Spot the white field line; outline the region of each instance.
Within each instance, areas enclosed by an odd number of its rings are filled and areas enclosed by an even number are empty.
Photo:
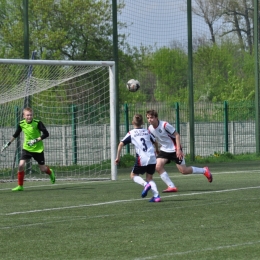
[[[177,252],[160,255],[148,256],[149,257],[140,258],[136,258],[133,260],[142,260],[159,259],[163,259],[163,257],[166,257],[180,255],[185,255],[197,253],[209,251],[223,250],[226,249],[238,247],[245,247],[254,245],[260,243],[260,239],[259,241],[251,241],[244,243],[236,244],[221,246],[214,247],[202,249],[196,250],[192,250],[181,252]]]
[[[69,209],[79,208],[90,207],[106,205],[113,204],[131,202],[136,201],[143,200],[143,197],[142,199],[138,199],[120,200],[110,201],[98,203],[88,204],[79,205],[62,207],[50,208],[35,210],[22,211],[3,214],[0,214],[5,216],[16,215],[25,214],[42,212]],[[187,193],[181,194],[175,193],[171,195],[161,197],[161,198],[178,197],[188,196],[199,195],[228,192],[243,190],[255,189],[259,189],[260,187],[260,186],[257,186],[253,187],[247,187],[232,189],[221,190],[213,191],[195,192],[191,193]]]
[[[81,217],[83,216],[78,217],[68,218],[63,219],[59,218],[58,220],[47,221],[34,223],[30,224],[26,224],[10,226],[6,226],[0,227],[0,230],[16,228],[20,229],[21,228],[25,227],[25,228],[34,226],[45,225],[57,223],[61,223],[64,222],[68,223],[69,221],[72,222],[76,220],[83,220],[97,218],[101,218],[114,216],[113,214],[111,215],[103,215],[91,216],[87,216]]]

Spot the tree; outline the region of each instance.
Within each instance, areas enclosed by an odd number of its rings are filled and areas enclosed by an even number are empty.
[[[254,58],[247,52],[240,49],[238,45],[233,44],[232,42],[226,41],[219,45],[213,44],[215,45],[201,46],[194,55],[194,68],[195,100],[219,101],[232,100],[238,101],[241,100],[252,100],[254,96]]]
[[[234,33],[236,36],[241,48],[245,50],[249,50],[250,54],[252,54],[253,48],[253,12],[254,8],[252,0],[194,0],[196,4],[192,9],[193,13],[203,18],[205,22],[208,26],[214,44],[216,41],[216,34],[214,31],[214,24],[219,20],[223,21],[222,22],[221,30],[219,30],[218,35],[221,39],[225,36],[229,36],[229,39],[234,38]]]
[[[253,32],[252,34],[253,26],[253,11],[254,9],[252,0],[229,0],[222,3],[221,6],[223,8],[224,20],[226,24],[231,25],[227,27],[223,34],[226,35],[235,32],[239,40],[240,44],[243,49],[248,49],[251,54],[253,49]]]
[[[154,75],[155,82],[154,83],[155,89],[154,96],[157,101],[169,101],[174,102],[184,98],[187,92],[188,78],[188,60],[187,55],[183,50],[178,48],[174,49],[163,47],[152,54],[149,61],[149,65]]]
[[[112,60],[112,21],[111,0],[102,0],[98,1],[92,0],[61,0],[57,1],[49,0],[29,0],[29,18],[30,40],[30,50],[37,50],[37,56],[44,59],[58,59],[81,60]],[[20,0],[1,1],[0,21],[0,46],[6,46],[2,57],[23,58],[23,10]],[[119,42],[124,43],[124,36],[119,36]],[[118,7],[119,12],[124,6],[121,1]]]
[[[211,37],[211,40],[214,44],[216,41],[215,36],[216,32],[214,30],[214,25],[221,17],[221,11],[219,6],[223,4],[222,3],[226,0],[215,1],[217,0],[195,0],[196,6],[193,6],[192,8],[192,12],[198,16],[203,18],[209,29]]]
[[[22,14],[21,1],[12,1],[4,0],[0,2],[0,38],[1,54],[0,52],[1,57],[6,58],[12,57],[13,58],[19,58],[24,57],[23,52],[23,25],[21,21],[22,19]]]

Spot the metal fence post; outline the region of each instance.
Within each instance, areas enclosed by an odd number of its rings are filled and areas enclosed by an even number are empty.
[[[77,137],[76,120],[76,106],[74,105],[71,106],[72,118],[72,141],[73,157],[73,164],[77,164]]]
[[[180,127],[179,112],[179,104],[177,101],[175,104],[176,119],[176,125],[175,126],[178,133],[180,134]]]
[[[228,141],[229,143],[228,134],[228,102],[226,101],[224,101],[224,127],[225,143],[225,152],[228,152],[229,148]]]
[[[129,115],[128,106],[126,102],[124,105],[124,110],[125,114],[124,112],[125,118],[125,125],[126,133],[129,132]],[[126,146],[126,153],[129,154],[130,154],[130,148],[128,143]]]

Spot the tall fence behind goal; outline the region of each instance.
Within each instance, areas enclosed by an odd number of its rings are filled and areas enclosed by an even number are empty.
[[[41,120],[49,132],[50,136],[44,140],[46,164],[54,170],[58,179],[117,179],[117,172],[114,163],[117,148],[116,137],[116,123],[115,119],[116,111],[114,61],[63,61],[29,60],[14,60],[0,59],[0,106],[0,144],[2,145],[10,140],[19,122],[22,118],[22,111],[24,107],[30,106],[33,110],[35,118]],[[5,182],[16,178],[17,168],[20,158],[23,141],[23,133],[0,155],[0,179]],[[33,160],[27,164],[25,179],[40,180],[49,177],[39,171],[37,163]]]

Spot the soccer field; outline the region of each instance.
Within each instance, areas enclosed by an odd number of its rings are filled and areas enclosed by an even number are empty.
[[[129,179],[129,169],[119,171],[118,181],[82,182],[58,182],[54,185],[44,182],[25,182],[23,192],[12,192],[11,188],[15,187],[17,183],[1,183],[0,189],[1,197],[1,219],[0,228],[1,236],[0,259],[33,259],[99,259],[104,260],[125,259],[129,260],[168,259],[190,259],[194,260],[211,259],[259,259],[260,251],[260,206],[259,202],[260,186],[259,180],[260,172],[259,161],[246,164],[242,163],[230,164],[210,165],[213,176],[213,182],[209,184],[205,176],[195,175],[184,176],[177,172],[176,167],[172,164],[168,170],[172,180],[179,189],[178,193],[160,193],[163,202],[157,203],[147,202],[152,196],[151,190],[146,198],[141,198],[142,187]],[[155,178],[159,191],[163,190],[165,185],[156,173]]]

